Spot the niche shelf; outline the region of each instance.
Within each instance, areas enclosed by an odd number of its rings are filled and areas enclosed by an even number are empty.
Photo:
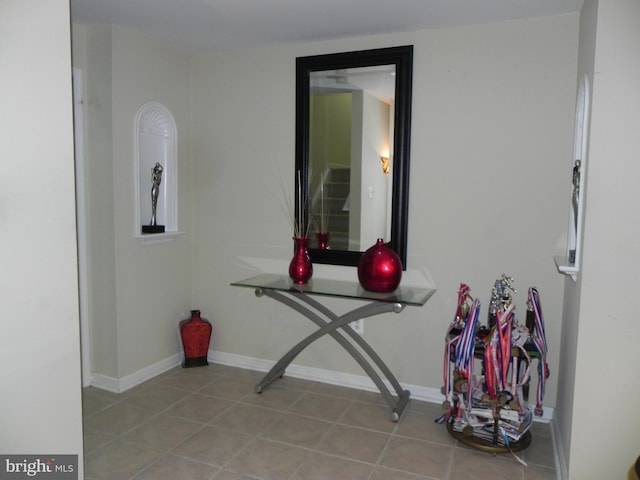
[[[163,105],[157,102],[150,102],[143,105],[137,112],[134,129],[135,147],[135,236],[144,244],[160,243],[172,240],[177,235],[182,234],[178,231],[177,184],[177,130],[175,121],[170,111]],[[152,202],[153,170],[157,163],[162,167],[161,180],[158,191],[156,213],[156,224],[164,227],[164,231],[157,233],[143,233],[143,226],[151,225],[152,215]]]
[[[582,78],[578,90],[574,131],[574,141],[573,156],[571,164],[571,193],[566,254],[561,256],[555,256],[554,261],[559,272],[569,276],[575,281],[580,270],[582,238],[584,215],[586,163],[588,140],[590,85],[588,76],[585,74]]]

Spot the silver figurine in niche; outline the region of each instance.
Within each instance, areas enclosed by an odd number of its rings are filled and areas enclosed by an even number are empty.
[[[142,225],[142,233],[163,233],[165,229],[164,225],[157,225],[156,215],[158,198],[160,190],[160,185],[162,180],[163,166],[157,162],[152,169],[151,207],[152,209],[151,216],[151,220],[149,225]]]
[[[580,189],[581,162],[578,158],[575,162],[572,173],[572,203],[574,215],[574,226],[577,233],[578,212]]]
[[[574,232],[577,238],[578,230],[579,203],[581,191],[580,190],[581,164],[581,160],[576,158],[572,172],[572,211]],[[569,264],[575,264],[575,259],[576,251],[575,246],[569,250]]]

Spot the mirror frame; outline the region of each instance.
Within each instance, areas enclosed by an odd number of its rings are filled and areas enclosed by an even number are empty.
[[[309,123],[310,101],[310,76],[312,72],[318,71],[394,64],[396,68],[393,151],[391,154],[393,165],[391,221],[390,239],[385,239],[390,247],[398,254],[406,271],[409,193],[409,178],[413,59],[413,45],[300,57],[296,57],[296,127],[295,192],[301,191],[304,199],[308,199],[309,189]],[[356,267],[363,252],[346,250],[323,250],[316,248],[308,248],[312,262]],[[301,218],[306,225],[309,219],[309,202],[305,201],[300,209],[296,201],[295,212],[296,221]],[[299,177],[301,185],[297,185]]]

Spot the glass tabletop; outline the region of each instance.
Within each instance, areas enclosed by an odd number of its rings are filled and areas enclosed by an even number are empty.
[[[424,305],[436,290],[431,288],[400,286],[394,291],[389,293],[380,293],[364,290],[358,281],[353,281],[312,278],[306,285],[297,285],[286,275],[264,273],[247,279],[231,283],[231,285],[294,292],[301,292],[309,294],[356,299],[398,303],[419,306]]]

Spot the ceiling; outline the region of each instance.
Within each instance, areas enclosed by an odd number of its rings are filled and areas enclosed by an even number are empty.
[[[80,23],[112,23],[135,30],[170,47],[192,54],[202,54],[275,45],[411,31],[452,26],[504,21],[515,19],[550,16],[579,11],[584,0],[299,0],[70,0],[72,21]]]

